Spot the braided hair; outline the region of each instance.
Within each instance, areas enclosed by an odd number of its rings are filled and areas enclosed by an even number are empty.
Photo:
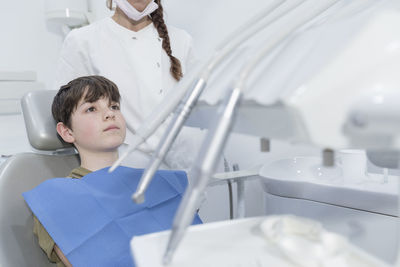
[[[155,27],[157,30],[160,38],[162,38],[162,46],[165,51],[169,57],[170,59],[171,65],[170,72],[173,77],[178,81],[183,77],[181,64],[179,60],[180,59],[178,59],[172,55],[172,52],[170,43],[170,39],[168,33],[167,27],[164,21],[163,14],[163,8],[161,4],[161,0],[155,0],[159,7],[152,13],[151,14],[151,18]]]
[[[178,81],[183,77],[182,68],[181,63],[178,58],[177,58],[172,55],[172,51],[170,43],[170,39],[168,34],[168,30],[163,17],[163,8],[161,4],[161,0],[154,0],[158,5],[158,9],[151,13],[151,18],[154,25],[158,32],[159,36],[162,40],[162,47],[169,57],[171,63],[170,72],[174,79]],[[110,10],[112,7],[112,0],[107,0],[107,6]]]

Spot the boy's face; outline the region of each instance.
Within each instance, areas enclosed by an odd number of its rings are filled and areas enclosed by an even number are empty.
[[[66,141],[74,144],[80,153],[84,152],[105,152],[114,151],[124,142],[126,131],[126,127],[124,118],[120,111],[119,103],[115,102],[109,102],[107,98],[102,98],[93,103],[85,102],[82,98],[79,102],[76,109],[71,116],[71,129],[69,129],[69,140],[67,140],[61,135],[64,139]]]

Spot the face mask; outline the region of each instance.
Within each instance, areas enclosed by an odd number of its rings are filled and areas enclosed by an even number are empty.
[[[150,2],[142,12],[140,12],[135,8],[126,0],[114,0],[114,1],[119,8],[131,19],[135,21],[139,21],[140,20],[144,17],[149,15],[153,12],[158,8],[158,6],[154,1]]]

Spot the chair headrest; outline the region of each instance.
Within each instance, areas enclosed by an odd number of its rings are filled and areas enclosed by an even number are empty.
[[[57,150],[72,147],[72,145],[64,142],[59,139],[56,129],[56,124],[51,113],[51,107],[53,99],[57,92],[56,90],[38,90],[27,93],[21,100],[21,106],[29,141],[32,146],[33,147],[38,150]]]

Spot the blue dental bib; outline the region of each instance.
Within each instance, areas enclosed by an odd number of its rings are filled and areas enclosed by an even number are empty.
[[[124,167],[120,167],[111,173],[107,172],[108,168],[93,172],[79,179],[65,178],[56,178],[45,181],[34,189],[23,194],[27,204],[74,267],[103,266],[113,266],[118,267],[135,266],[130,254],[129,243],[133,236],[171,229],[173,219],[187,184],[187,177],[184,171],[158,171],[155,176],[146,193],[146,201],[141,204],[135,204],[130,197],[136,189],[143,170]],[[202,222],[197,215],[192,223],[197,224]]]

